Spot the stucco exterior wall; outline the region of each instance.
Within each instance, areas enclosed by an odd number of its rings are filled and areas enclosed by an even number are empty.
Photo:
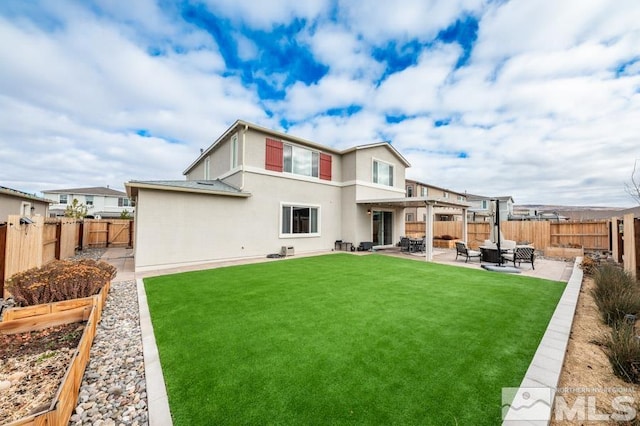
[[[191,170],[186,175],[186,180],[203,180],[205,176],[206,159],[209,158],[209,179],[215,179],[227,173],[231,170],[231,141],[234,136],[238,138],[238,169],[242,162],[242,140],[241,138],[242,132],[235,132],[230,134],[223,140],[219,142],[215,148],[197,162]]]
[[[282,246],[293,246],[296,253],[300,253],[333,249],[335,240],[341,238],[341,206],[340,189],[332,185],[316,184],[247,173],[244,180],[248,191],[255,195],[247,198],[139,189],[136,225],[136,271],[142,271],[232,259],[260,257],[279,252]],[[319,236],[300,235],[293,237],[280,236],[282,202],[319,207]]]
[[[40,215],[46,217],[48,214],[48,203],[41,202],[35,201],[37,200],[24,199],[6,194],[0,194],[0,223],[7,221],[8,215],[23,215],[24,213],[22,210],[23,203],[29,203],[31,207],[35,207],[32,215]],[[30,209],[27,215],[31,215]]]
[[[332,157],[332,182],[341,182],[343,178],[342,175],[342,160],[341,156],[335,154],[327,151],[319,150],[315,147],[311,147],[298,142],[293,142],[285,138],[279,138],[267,135],[261,132],[250,129],[246,133],[245,137],[246,145],[245,150],[246,154],[246,164],[249,168],[260,169],[265,169],[266,143],[266,138],[280,140],[285,143],[306,148],[315,151],[331,155]]]

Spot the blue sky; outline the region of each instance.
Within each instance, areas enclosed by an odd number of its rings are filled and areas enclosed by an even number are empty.
[[[288,0],[257,2],[250,0],[156,1],[36,1],[6,0],[0,3],[0,176],[0,185],[31,192],[57,188],[107,185],[118,188],[131,179],[182,179],[181,171],[238,118],[338,148],[386,140],[394,144],[413,164],[406,176],[451,189],[485,195],[512,195],[517,203],[634,206],[634,202],[624,191],[640,149],[640,2],[634,0],[549,1],[415,0],[396,1]]]

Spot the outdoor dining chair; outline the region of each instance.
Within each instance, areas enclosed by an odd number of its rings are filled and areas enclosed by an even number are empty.
[[[465,257],[465,262],[466,264],[470,258],[478,257],[476,258],[481,259],[481,252],[469,249],[466,242],[456,241],[456,261],[459,255]]]

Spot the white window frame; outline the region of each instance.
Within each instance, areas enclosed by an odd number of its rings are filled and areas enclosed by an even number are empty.
[[[428,196],[428,188],[426,187],[421,187],[421,197],[425,197]]]
[[[238,167],[239,163],[238,135],[236,134],[234,135],[233,135],[231,139],[230,160],[230,167],[232,170]]]
[[[394,187],[396,181],[395,174],[395,164],[373,157],[372,160],[372,183],[388,187]],[[391,177],[391,184],[385,183],[379,183],[379,176],[376,176],[375,170],[376,168],[375,163],[384,164],[391,168],[390,179]]]
[[[446,191],[443,192],[443,197],[446,199],[450,198],[449,197],[449,193]]]
[[[208,156],[205,158],[204,165],[204,171],[203,176],[204,180],[210,180],[210,156]]]
[[[481,203],[481,208],[484,210],[488,210],[488,200],[482,200]]]
[[[407,185],[406,188],[406,197],[413,197],[413,185]]]
[[[320,170],[320,152],[309,148],[285,142],[283,145],[283,172],[299,176],[314,178],[319,178]],[[295,167],[296,159],[295,151],[302,151],[303,150],[311,153],[311,167],[310,174],[299,173],[295,172],[296,166]],[[289,164],[287,163],[286,158],[287,150],[291,150],[291,156]],[[289,171],[287,169],[289,165]]]
[[[87,207],[92,206],[94,206],[94,201],[95,199],[93,195],[85,195],[85,204]]]
[[[406,220],[404,221],[409,222],[413,222],[414,220],[414,214],[412,213],[407,213],[406,216]]]
[[[295,202],[280,202],[279,211],[278,218],[279,216],[278,224],[279,238],[304,238],[317,237],[321,236],[321,206],[319,205]],[[298,208],[308,208],[317,210],[317,232],[309,233],[283,233],[282,225],[283,225],[283,207]],[[291,215],[290,220],[293,221],[293,215]],[[292,223],[290,223],[290,227],[292,228]]]
[[[68,194],[59,194],[59,204],[63,204],[67,205],[68,203]]]
[[[31,216],[31,203],[29,202],[22,202],[21,205],[21,211],[20,215],[23,216]]]

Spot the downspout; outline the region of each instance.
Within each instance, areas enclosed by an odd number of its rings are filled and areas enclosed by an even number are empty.
[[[240,190],[242,191],[244,190],[245,182],[245,165],[246,157],[245,159],[246,149],[246,133],[248,129],[248,124],[244,124],[244,129],[242,133],[242,153],[241,174],[241,185]]]

